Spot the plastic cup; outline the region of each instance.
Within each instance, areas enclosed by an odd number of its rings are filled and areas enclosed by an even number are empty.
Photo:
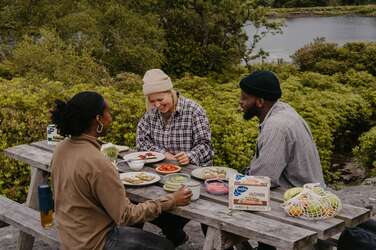
[[[195,181],[191,181],[184,184],[187,188],[191,190],[192,194],[191,200],[193,201],[199,199],[200,195],[201,185],[199,182]]]

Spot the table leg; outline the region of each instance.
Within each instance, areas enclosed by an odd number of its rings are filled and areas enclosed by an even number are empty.
[[[47,179],[48,177],[42,170],[35,168],[31,168],[31,178],[26,203],[25,205],[29,207],[34,209],[38,209],[39,205],[38,204],[38,185],[44,184],[47,183]],[[34,237],[21,231],[17,242],[17,250],[29,250],[33,249]]]
[[[213,227],[208,226],[208,228],[205,239],[203,249],[206,250],[221,250],[226,249],[232,246],[236,246],[237,248],[238,249],[243,250],[247,250],[254,249],[248,244],[247,239],[246,239],[240,236],[230,233],[221,230]]]
[[[218,232],[218,230],[212,227],[208,226],[208,227],[204,243],[203,250],[213,250],[214,248],[214,244],[216,236],[216,235]]]

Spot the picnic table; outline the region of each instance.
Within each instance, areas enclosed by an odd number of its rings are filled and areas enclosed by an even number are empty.
[[[202,185],[200,198],[186,206],[176,208],[169,212],[201,223],[208,225],[203,249],[221,249],[248,239],[265,243],[274,246],[279,250],[308,249],[331,249],[325,242],[334,236],[342,232],[346,226],[356,226],[370,218],[370,210],[363,208],[345,204],[339,214],[333,218],[312,221],[288,216],[284,211],[281,205],[283,201],[282,197],[284,190],[278,189],[271,191],[271,211],[265,212],[256,212],[232,210],[228,210],[228,197],[208,194]],[[46,140],[20,145],[4,149],[5,154],[12,158],[26,163],[31,166],[31,181],[26,203],[27,206],[37,209],[37,186],[46,182],[51,170],[50,163],[55,145],[48,145]],[[126,193],[132,202],[142,202],[149,199],[156,199],[167,193],[159,182],[152,185],[140,187],[126,187]],[[21,232],[19,242],[18,249],[31,249],[34,238],[26,233]],[[182,167],[182,173],[189,173],[198,166],[190,165]],[[131,170],[125,165],[119,165],[119,171],[126,172]],[[143,170],[155,172],[153,165],[146,165]]]

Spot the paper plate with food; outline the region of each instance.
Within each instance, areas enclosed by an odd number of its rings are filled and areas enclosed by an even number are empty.
[[[171,163],[160,163],[162,164],[157,164],[156,171],[157,172],[161,174],[167,174],[176,173],[180,171],[181,169],[182,168],[176,165]]]
[[[128,161],[129,160],[138,159],[145,160],[145,163],[153,163],[161,161],[165,158],[164,154],[158,152],[148,151],[143,151],[139,152],[135,152],[127,154],[123,156],[124,160]]]
[[[197,168],[192,171],[190,174],[196,178],[203,180],[212,179],[227,179],[237,173],[239,173],[234,169],[226,167],[200,167],[202,168]]]
[[[126,185],[133,186],[140,186],[149,185],[157,182],[160,180],[160,176],[156,174],[147,172],[128,172],[126,173],[121,173],[120,176],[121,181]]]

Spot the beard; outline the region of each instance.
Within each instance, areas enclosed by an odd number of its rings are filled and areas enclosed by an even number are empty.
[[[243,116],[244,120],[248,121],[249,120],[256,116],[260,113],[259,109],[255,107],[251,107],[244,111]]]

